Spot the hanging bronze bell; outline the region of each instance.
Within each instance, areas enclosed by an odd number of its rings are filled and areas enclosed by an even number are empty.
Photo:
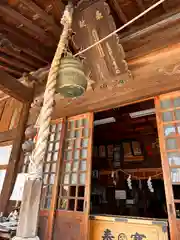
[[[67,56],[63,57],[61,60],[61,64],[58,73],[56,87],[56,92],[67,98],[72,98],[81,96],[86,90],[87,88],[87,79],[83,70],[83,65],[79,60],[72,56],[72,54],[68,53]]]

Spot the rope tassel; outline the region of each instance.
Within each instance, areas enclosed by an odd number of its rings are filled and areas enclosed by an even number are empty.
[[[68,41],[68,37],[69,31],[71,28],[72,22],[73,6],[71,2],[69,2],[65,9],[63,16],[61,20],[62,25],[64,26],[63,29],[57,49],[52,62],[48,77],[45,91],[43,104],[40,115],[40,127],[38,132],[37,141],[35,148],[32,154],[32,158],[33,166],[37,166],[32,168],[37,170],[36,172],[30,173],[30,175],[33,179],[36,178],[41,178],[42,176],[42,170],[40,175],[39,169],[43,162],[48,140],[50,123],[51,119],[51,116],[53,112],[54,100],[56,85],[56,80],[58,72],[60,65],[62,55]]]

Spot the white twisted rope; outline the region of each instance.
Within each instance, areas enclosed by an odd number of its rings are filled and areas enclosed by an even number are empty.
[[[55,94],[56,80],[60,64],[61,57],[67,42],[69,30],[70,30],[72,24],[72,20],[73,8],[72,4],[69,2],[65,9],[61,22],[64,26],[63,29],[57,49],[52,62],[48,77],[45,91],[44,96],[43,106],[40,115],[40,127],[38,132],[37,141],[35,148],[32,154],[32,160],[35,164],[30,173],[31,177],[37,178],[41,178],[42,176],[42,170],[41,170],[41,174],[39,170],[43,167],[39,166],[42,165],[44,157],[46,150],[49,133],[49,129],[50,125],[51,117],[53,110],[54,98]]]

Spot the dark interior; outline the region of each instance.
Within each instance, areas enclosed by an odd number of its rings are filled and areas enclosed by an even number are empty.
[[[166,202],[161,164],[161,160],[158,137],[154,102],[152,99],[144,102],[135,104],[120,108],[113,109],[95,114],[94,138],[93,145],[92,176],[91,203],[91,214],[103,214],[118,215],[133,216],[155,218],[167,218]],[[132,113],[146,110],[149,109],[153,111],[146,116],[140,116],[133,118],[129,115]],[[96,120],[105,119],[110,117],[115,118],[115,122],[97,125]],[[148,187],[147,180],[152,176],[152,191]],[[132,188],[128,187],[128,182],[127,180],[130,175]]]

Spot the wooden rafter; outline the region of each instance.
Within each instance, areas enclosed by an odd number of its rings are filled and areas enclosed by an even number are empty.
[[[14,78],[7,73],[1,69],[1,65],[0,67],[0,88],[3,92],[20,101],[25,102],[30,101],[32,98],[33,92],[32,88],[29,88],[25,86],[15,78]]]
[[[125,14],[121,8],[119,2],[118,4],[117,0],[111,0],[109,1],[111,6],[113,7],[114,11],[115,11],[122,22],[124,24],[128,22],[127,16]]]
[[[50,25],[53,33],[56,38],[59,39],[59,35],[61,30],[59,26],[58,27],[53,18],[53,17],[44,11],[35,3],[31,0],[20,0],[17,2],[16,0],[16,4],[21,3],[28,7],[30,9],[36,14],[37,18],[41,18],[42,19],[49,25]],[[13,3],[12,5],[14,5]]]
[[[2,70],[9,73],[9,74],[13,74],[14,76],[18,78],[22,76],[22,73],[16,69],[12,68],[11,68],[5,64],[1,62],[0,63],[0,70]]]
[[[15,69],[20,69],[25,71],[28,72],[32,71],[34,68],[31,67],[26,65],[26,64],[23,63],[17,60],[10,58],[12,57],[6,56],[1,56],[0,54],[0,62],[3,62],[8,65],[17,68]]]
[[[0,16],[4,16],[6,17],[8,16],[16,22],[20,26],[23,31],[25,27],[31,30],[34,34],[36,36],[44,42],[51,44],[53,40],[53,38],[50,38],[43,29],[38,26],[34,24],[33,23],[33,22],[22,15],[21,14],[10,7],[7,5],[4,4],[0,5]]]
[[[60,22],[60,21],[62,14],[62,13],[64,9],[64,3],[63,5],[62,1],[56,0],[51,0],[52,8],[53,6],[53,11],[55,15],[56,21],[59,22]]]
[[[7,55],[13,57],[15,59],[17,59],[33,67],[37,68],[41,67],[41,64],[30,59],[28,55],[24,54],[21,52],[17,52],[12,49],[11,49],[7,47],[3,46],[4,47],[0,47],[0,50],[1,56],[6,56]],[[4,55],[3,54],[4,52]]]
[[[21,42],[16,38],[14,38],[7,33],[4,33],[0,35],[0,38],[1,40],[6,42],[8,46],[8,41],[9,43],[9,45],[13,46],[13,47],[19,51],[22,51],[34,58],[39,60],[39,61],[43,63],[47,63],[50,62],[45,59],[47,59],[47,55],[44,54],[48,54],[42,49],[39,49],[39,53],[37,52],[35,52],[28,47],[27,45],[28,43],[26,39],[26,42]]]
[[[33,52],[33,57],[38,56],[44,56],[44,58],[49,58],[49,51],[45,50],[45,48],[41,46],[40,45],[38,42],[31,38],[27,35],[20,31],[20,33],[9,26],[8,26],[4,24],[0,24],[0,29],[4,36],[6,38],[13,43],[19,47],[24,49],[26,53],[32,54]],[[45,60],[41,58],[41,61],[46,62]],[[26,40],[29,39],[29,41]],[[2,34],[1,35],[2,37]]]
[[[141,12],[145,11],[145,7],[142,0],[135,0]]]

